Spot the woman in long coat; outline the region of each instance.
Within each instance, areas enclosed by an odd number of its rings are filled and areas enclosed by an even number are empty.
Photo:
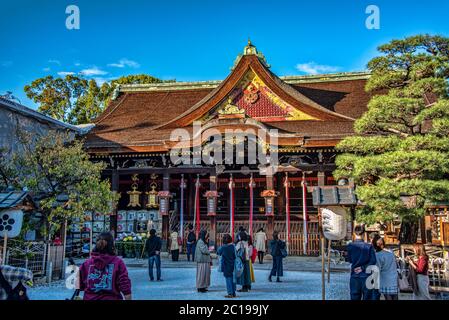
[[[177,230],[173,229],[171,234],[170,235],[170,249],[172,257],[172,261],[178,261],[179,257],[179,253],[180,249],[178,242],[179,235],[178,234]]]
[[[275,232],[273,234],[273,239],[270,243],[271,252],[272,258],[273,263],[271,272],[268,279],[271,283],[272,279],[272,276],[276,276],[277,278],[276,282],[282,282],[279,278],[283,276],[283,262],[282,249],[285,249],[285,242],[279,239],[278,234],[279,233]]]
[[[236,249],[237,255],[241,257],[243,261],[243,272],[241,276],[237,278],[237,284],[243,287],[237,292],[248,292],[251,288],[251,277],[250,264],[251,254],[248,243],[248,235],[244,231],[239,233],[239,239],[240,239],[236,245]]]
[[[259,264],[263,264],[263,261],[264,255],[266,251],[266,244],[267,238],[266,234],[261,227],[255,235],[255,246],[258,254],[258,258]]]
[[[195,261],[197,262],[196,285],[198,292],[207,292],[210,285],[210,279],[212,262],[208,246],[208,241],[209,235],[206,230],[202,230],[199,235],[199,239],[197,242],[195,252]]]

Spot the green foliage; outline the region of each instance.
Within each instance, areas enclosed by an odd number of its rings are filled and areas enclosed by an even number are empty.
[[[100,87],[95,80],[87,80],[79,76],[73,75],[68,75],[63,78],[55,78],[52,76],[48,76],[34,80],[31,84],[24,87],[24,90],[28,98],[39,104],[38,110],[43,113],[56,119],[73,124],[83,124],[92,122],[97,117],[98,117],[111,100],[112,94],[116,86],[122,84],[136,84],[157,83],[162,81],[149,75],[142,74],[125,76],[111,81],[111,83],[106,82]]]
[[[355,124],[356,136],[346,138],[336,148],[343,153],[336,158],[337,169],[334,174],[338,178],[343,177],[352,178],[357,185],[356,193],[364,206],[358,209],[358,219],[370,223],[391,220],[399,216],[410,221],[423,216],[429,203],[440,201],[449,201],[449,67],[449,39],[439,36],[420,35],[400,40],[395,40],[378,48],[382,55],[369,62],[368,66],[372,74],[365,89],[374,94],[368,105],[368,110]],[[412,205],[403,201],[405,196],[413,198]]]
[[[35,142],[22,141],[26,147],[24,151],[13,156],[10,166],[14,166],[17,180],[19,185],[28,189],[38,201],[39,208],[46,220],[45,233],[54,233],[66,219],[82,218],[87,210],[104,214],[109,214],[119,197],[110,190],[110,182],[101,180],[101,173],[105,166],[104,163],[91,163],[88,155],[83,149],[82,141],[72,140],[69,135],[52,132],[46,136],[37,138]]]

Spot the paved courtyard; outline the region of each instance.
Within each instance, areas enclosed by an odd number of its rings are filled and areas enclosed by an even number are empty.
[[[210,291],[206,294],[198,293],[195,287],[195,267],[169,267],[162,270],[163,282],[149,282],[147,268],[129,267],[129,273],[131,278],[133,291],[133,299],[142,300],[208,300],[223,299],[226,292],[224,279],[215,266],[212,271]],[[238,294],[238,299],[247,300],[321,300],[321,273],[315,272],[286,271],[282,283],[268,282],[267,278],[268,274],[266,270],[256,268],[255,273],[256,281],[251,292]],[[48,285],[39,285],[29,290],[30,299],[37,300],[64,300],[72,295],[73,291],[66,289],[64,281],[58,281]],[[327,289],[327,299],[334,300],[348,299],[348,273],[332,273],[331,282]]]

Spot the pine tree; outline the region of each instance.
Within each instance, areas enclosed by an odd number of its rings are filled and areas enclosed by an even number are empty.
[[[449,38],[427,35],[419,35],[399,40],[394,40],[378,48],[382,55],[371,60],[368,65],[371,75],[365,89],[373,95],[366,113],[356,121],[354,128],[356,135],[343,140],[336,149],[343,153],[337,157],[335,177],[353,178],[356,185],[356,193],[363,205],[357,211],[357,219],[366,223],[385,222],[400,218],[403,222],[402,242],[412,242],[416,240],[416,223],[426,214],[426,206],[435,202],[449,201]]]

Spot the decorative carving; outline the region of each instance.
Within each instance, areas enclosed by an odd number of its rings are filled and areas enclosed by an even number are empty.
[[[259,98],[259,91],[257,87],[253,85],[249,85],[247,89],[244,92],[244,101],[248,104],[252,104],[256,103]]]
[[[245,114],[245,110],[244,109],[240,109],[235,105],[232,104],[232,98],[230,97],[226,106],[217,112],[221,115],[243,115]]]

